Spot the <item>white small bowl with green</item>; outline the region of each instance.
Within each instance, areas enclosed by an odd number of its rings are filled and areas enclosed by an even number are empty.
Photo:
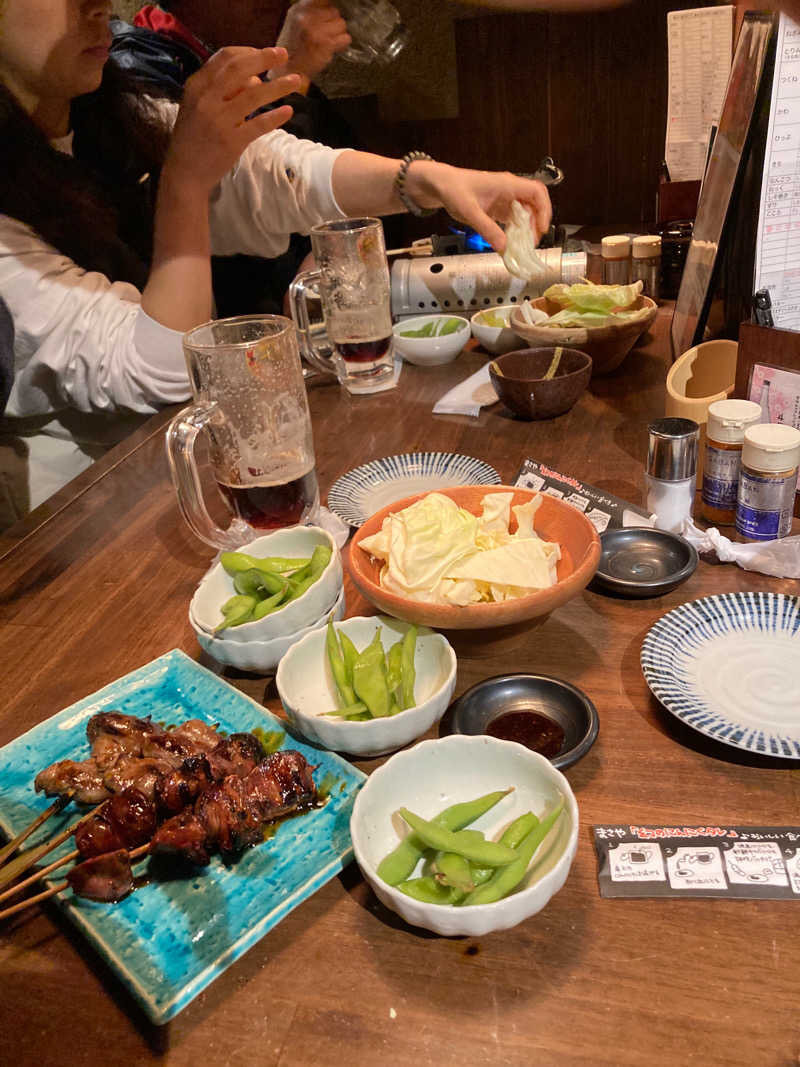
[[[476,339],[483,349],[492,354],[497,355],[525,347],[527,342],[513,331],[509,324],[511,312],[515,309],[513,304],[504,306],[492,307],[476,312],[470,321],[472,336]],[[546,314],[542,314],[542,318],[546,318]]]
[[[393,327],[394,345],[406,361],[419,366],[433,366],[447,363],[455,359],[463,349],[470,337],[470,325],[468,320],[459,316],[444,314],[428,314],[402,320]]]
[[[452,698],[456,681],[456,655],[444,636],[425,627],[418,627],[413,645],[413,702],[411,707],[396,708],[394,704],[381,708],[372,705],[377,715],[358,713],[349,718],[342,716],[342,699],[329,654],[329,633],[325,630],[315,630],[293,645],[280,661],[276,675],[276,684],[283,707],[291,723],[309,740],[328,749],[358,756],[376,756],[397,750],[423,735],[442,718]],[[387,661],[392,655],[391,649],[405,640],[413,625],[397,619],[381,616],[347,618],[333,627],[338,639],[348,638],[358,653],[364,652],[380,632],[379,641]]]
[[[410,924],[447,936],[478,936],[512,927],[538,913],[564,885],[577,850],[579,826],[578,806],[568,780],[544,757],[522,745],[484,735],[452,735],[436,740],[426,740],[394,756],[370,774],[355,801],[350,824],[354,853],[361,872],[381,902]],[[442,856],[428,848],[408,822],[407,814],[429,827],[434,824],[473,835],[469,847],[480,849],[470,871],[476,883],[454,902],[436,902],[411,895],[410,888],[434,883],[443,872]],[[513,846],[520,854],[507,865],[503,857],[488,859],[485,846],[510,848],[514,827],[523,827],[526,836],[517,835]],[[443,822],[459,809],[472,811],[469,819]],[[480,867],[490,880],[476,884]],[[449,884],[453,885],[452,871],[448,869]]]

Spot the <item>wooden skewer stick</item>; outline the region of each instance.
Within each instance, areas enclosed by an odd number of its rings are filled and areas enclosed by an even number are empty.
[[[68,887],[69,882],[65,880],[44,891],[0,911],[0,921],[9,917],[33,905],[51,898],[61,892]],[[14,892],[18,888],[46,875],[50,871],[66,862],[70,857],[74,858],[78,854],[76,849],[70,856],[58,861],[41,871],[18,887],[14,886]],[[133,863],[142,858],[149,852],[150,844],[146,843],[129,852],[129,860]],[[11,895],[7,893],[2,896]]]
[[[54,837],[40,845],[25,851],[4,865],[0,871],[0,888],[7,885],[33,866],[44,856],[60,845],[72,835],[76,829],[93,811],[90,811]]]
[[[28,898],[17,904],[0,911],[0,920],[7,918],[35,904],[50,898],[68,887],[68,883],[66,880],[32,897]]]
[[[55,861],[48,866],[38,871],[24,880],[14,885],[0,894],[0,902],[10,897],[15,895],[32,884],[44,878],[51,872],[61,866],[73,861],[78,858],[80,852],[76,849],[59,859]]]
[[[0,849],[0,867],[35,830],[54,814],[59,813],[71,800],[73,795],[71,792],[60,797],[47,809],[34,819],[30,825],[13,839]]]

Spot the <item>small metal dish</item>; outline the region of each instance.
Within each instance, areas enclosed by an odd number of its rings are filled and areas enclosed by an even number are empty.
[[[556,754],[548,757],[553,766],[560,769],[570,766],[585,755],[596,739],[599,726],[598,714],[591,700],[580,689],[558,678],[538,674],[517,673],[498,676],[484,680],[467,690],[454,704],[448,717],[452,732],[471,735],[487,733],[492,722],[509,713],[520,712],[532,712],[549,720],[563,731],[563,740]]]
[[[627,597],[640,598],[659,596],[671,591],[692,575],[697,565],[698,556],[693,546],[680,535],[651,528],[629,528],[605,531],[601,536],[601,557],[594,580],[596,586]]]

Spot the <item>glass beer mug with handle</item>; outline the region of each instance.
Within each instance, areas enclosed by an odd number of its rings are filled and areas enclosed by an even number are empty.
[[[317,519],[319,504],[311,423],[294,325],[290,320],[273,314],[222,319],[198,326],[184,335],[184,348],[194,401],[171,421],[166,435],[167,455],[181,513],[192,531],[207,544],[224,549],[236,548],[261,532]],[[204,499],[194,453],[196,439],[201,430],[206,434],[215,481],[233,517],[225,531],[212,520]]]
[[[324,373],[335,374],[348,391],[355,394],[381,391],[392,386],[394,381],[390,281],[382,224],[376,218],[349,218],[315,225],[310,232],[312,250],[319,269],[299,274],[290,287],[290,306],[298,329],[303,355],[312,366]],[[308,307],[309,294],[321,300],[330,357],[324,355],[319,346],[319,333],[310,322]]]

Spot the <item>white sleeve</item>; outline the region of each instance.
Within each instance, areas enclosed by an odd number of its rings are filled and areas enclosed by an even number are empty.
[[[344,149],[335,150],[323,145],[296,138],[282,130],[276,130],[257,139],[248,146],[231,172],[225,177],[212,195],[210,213],[212,251],[220,256],[242,253],[274,257],[286,251],[291,233],[306,233],[317,223],[344,216],[333,194],[332,173],[334,162]]]
[[[40,238],[31,228],[7,216],[0,215],[0,292],[12,315],[15,332],[15,380],[5,414],[12,416],[44,414],[69,406],[85,412],[125,409],[149,414],[161,405],[184,401],[191,395],[182,349],[182,334],[157,323],[141,310],[141,294],[132,284],[111,281],[101,273],[85,271]]]

